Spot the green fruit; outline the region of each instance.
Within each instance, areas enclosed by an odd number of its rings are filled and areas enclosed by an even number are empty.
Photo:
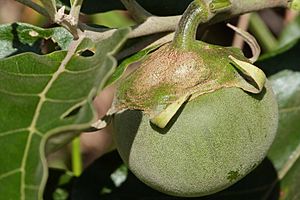
[[[275,136],[278,119],[278,111],[276,101],[270,85],[267,81],[265,87],[260,94],[250,94],[238,88],[224,88],[198,97],[182,106],[166,127],[162,129],[150,123],[148,116],[141,111],[135,110],[128,110],[114,116],[115,131],[114,136],[117,144],[117,148],[123,160],[137,177],[146,184],[153,188],[170,195],[191,197],[207,195],[221,190],[235,183],[256,167],[264,158]]]
[[[278,120],[278,109],[274,94],[263,72],[252,64],[259,54],[259,47],[256,41],[252,36],[237,29],[233,28],[247,39],[253,50],[253,56],[250,60],[245,57],[240,49],[212,45],[195,39],[198,24],[207,20],[213,12],[210,8],[219,9],[225,9],[232,4],[228,1],[213,1],[195,0],[190,4],[179,23],[173,41],[160,47],[145,58],[138,69],[128,76],[119,81],[116,96],[110,113],[115,113],[114,120],[114,135],[118,150],[123,160],[137,177],[152,188],[171,195],[189,197],[203,196],[217,192],[228,187],[238,181],[256,167],[264,158],[275,137]]]

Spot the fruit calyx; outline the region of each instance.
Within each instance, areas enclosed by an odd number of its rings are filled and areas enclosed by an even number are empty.
[[[202,41],[197,41],[195,38],[198,25],[209,20],[213,16],[212,12],[216,9],[226,10],[231,5],[229,0],[214,0],[209,3],[203,0],[195,0],[189,6],[183,15],[175,34],[174,39],[171,43],[165,44],[146,58],[138,69],[127,77],[119,82],[117,94],[112,109],[112,113],[122,111],[127,109],[136,110],[141,110],[150,117],[152,123],[156,124],[159,128],[164,128],[176,112],[186,101],[190,101],[203,94],[210,93],[222,88],[237,87],[251,93],[260,93],[264,86],[266,78],[263,72],[252,64],[257,58],[260,51],[259,47],[254,37],[244,31],[230,25],[229,26],[245,38],[253,51],[253,57],[249,59],[245,57],[240,49],[229,47],[225,47],[209,44]]]

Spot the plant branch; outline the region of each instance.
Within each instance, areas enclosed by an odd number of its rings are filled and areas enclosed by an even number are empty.
[[[78,20],[76,24],[76,19],[70,14],[65,14],[65,5],[58,10],[58,11],[55,16],[55,21],[58,25],[59,24],[64,27],[73,35],[74,39],[78,39],[78,33],[79,29],[77,25],[78,25]]]
[[[152,14],[147,11],[142,7],[134,0],[121,0],[121,1],[130,14],[136,22],[141,23],[145,21],[148,17],[152,16]]]
[[[74,37],[74,39],[78,39],[78,35],[79,27],[78,28],[79,21],[79,17],[81,8],[83,1],[84,0],[74,0],[72,4],[71,9],[69,14],[65,14],[65,8],[64,6],[58,10],[58,11],[55,17],[55,22],[62,25],[63,26],[70,31],[70,32]]]
[[[50,19],[52,18],[50,16],[46,9],[35,3],[30,0],[14,0],[20,3],[29,7],[42,15]]]
[[[268,8],[279,7],[289,7],[290,5],[291,0],[246,0],[248,1],[242,0],[231,0],[232,4],[232,6],[230,10],[230,15],[233,16],[239,15],[244,13],[256,11]]]
[[[245,14],[239,17],[239,20],[237,26],[238,27],[243,30],[246,31],[247,31],[249,23],[250,17],[251,14],[247,13],[248,14]],[[244,45],[244,41],[242,37],[239,34],[235,33],[234,36],[232,44],[232,46],[242,49]]]
[[[218,10],[210,14],[210,17],[206,18],[209,20],[206,22],[201,22],[207,25],[216,23],[233,17],[239,15],[250,12],[261,10],[266,8],[279,7],[289,7],[291,4],[290,0],[246,0],[248,1],[242,0],[231,0],[231,6],[225,10]],[[132,31],[128,37],[133,38],[164,32],[170,32],[175,31],[178,25],[179,21],[181,17],[180,15],[176,16],[172,16],[164,17],[153,16],[149,17],[141,24],[134,26]],[[114,28],[104,32],[101,29],[99,32],[95,32],[95,30],[91,31],[87,31],[90,36],[96,41],[101,40],[110,36],[114,32]],[[205,0],[206,3],[209,4],[211,0]]]

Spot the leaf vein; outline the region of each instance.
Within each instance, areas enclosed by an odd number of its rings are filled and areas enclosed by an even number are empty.
[[[46,96],[46,100],[50,102],[59,103],[72,103],[81,101],[85,99],[83,96],[83,98],[73,99],[63,100],[65,99],[55,99],[47,97]]]
[[[13,134],[23,131],[30,131],[26,128],[22,128],[20,129],[12,130],[4,132],[1,133],[0,131],[0,137],[2,137]]]
[[[73,71],[69,69],[66,69],[65,71],[71,74],[80,74],[90,72],[96,69],[98,66],[97,65],[91,68],[87,68],[89,69],[83,70]]]
[[[9,75],[21,76],[22,77],[50,77],[54,74],[26,74],[11,72],[0,70],[0,72],[2,72]]]
[[[0,179],[2,179],[10,176],[15,174],[22,171],[20,170],[22,169],[18,168],[13,170],[12,170],[1,175],[0,174]]]
[[[33,94],[23,93],[17,93],[8,91],[1,89],[0,88],[0,93],[2,93],[14,96],[38,96],[38,94],[34,93]]]

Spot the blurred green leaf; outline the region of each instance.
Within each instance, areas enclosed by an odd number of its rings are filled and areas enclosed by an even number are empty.
[[[298,200],[300,197],[299,187],[300,183],[300,159],[298,158],[285,176],[282,180],[281,183],[281,191],[280,200]],[[299,156],[299,151],[298,154]]]
[[[83,129],[88,128],[91,123],[95,120],[95,114],[92,104],[93,98],[99,90],[103,88],[104,84],[113,72],[116,66],[116,60],[111,56],[120,46],[125,40],[128,33],[128,29],[120,29],[110,37],[95,45],[95,55],[88,57],[82,57],[73,47],[74,53],[63,51],[57,51],[43,56],[31,53],[25,53],[0,60],[0,118],[1,122],[0,131],[0,145],[5,151],[0,151],[0,160],[6,162],[0,166],[0,193],[2,199],[24,200],[41,199],[43,194],[43,190],[47,176],[47,164],[45,158],[45,154],[54,149],[66,143],[76,136]]]
[[[59,46],[62,50],[66,50],[73,39],[72,35],[64,28],[60,27],[45,29],[28,24],[22,23],[15,23],[11,24],[6,24],[0,25],[0,59],[9,56],[14,55],[25,52],[33,52],[41,54],[41,49],[40,47],[41,43],[41,39],[50,39]]]
[[[130,26],[134,25],[134,21],[127,16],[126,15],[124,12],[120,11],[112,11],[108,12],[91,15],[94,24],[102,25],[111,28],[117,28]]]
[[[295,19],[286,26],[282,31],[279,38],[279,48],[282,47],[283,47],[291,42],[299,39],[300,37],[300,15],[298,15]]]
[[[291,8],[297,11],[300,11],[300,0],[293,0],[291,4]]]
[[[284,166],[298,146],[300,147],[300,123],[298,123],[300,120],[300,72],[296,72],[285,70],[270,77],[270,81],[272,82],[272,86],[275,94],[277,98],[279,108],[280,118],[277,136],[275,141],[269,153],[269,158],[272,160],[275,167],[278,171],[283,170]],[[299,151],[300,154],[300,148]]]
[[[281,199],[298,199],[300,196],[300,191],[296,188],[300,183],[300,135],[300,72],[296,72],[285,70],[271,77],[270,78],[274,92],[277,97],[280,117],[278,130],[276,138],[269,152],[268,156],[271,160],[278,173],[278,177],[281,182],[282,189],[281,187],[282,194]]]

